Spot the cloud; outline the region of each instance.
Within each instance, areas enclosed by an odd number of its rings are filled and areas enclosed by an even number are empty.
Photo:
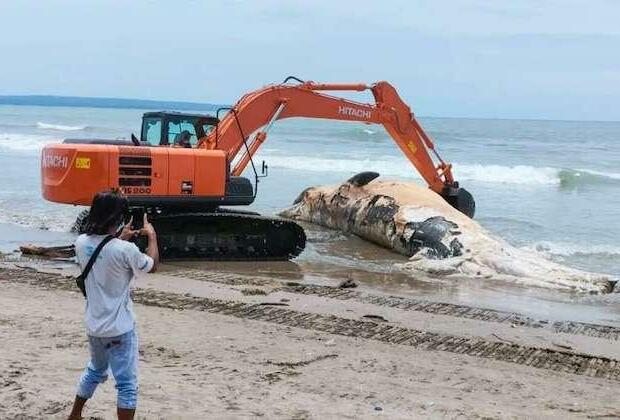
[[[609,104],[620,102],[620,55],[614,53],[620,41],[620,2],[601,0],[522,0],[517,2],[400,0],[378,2],[366,0],[263,1],[105,1],[49,0],[36,3],[36,9],[22,2],[0,2],[0,51],[4,59],[0,71],[0,94],[58,94],[188,100],[229,103],[247,91],[280,80],[291,73],[307,79],[330,81],[391,81],[419,113],[427,115],[456,115],[514,117],[620,119],[620,110]]]

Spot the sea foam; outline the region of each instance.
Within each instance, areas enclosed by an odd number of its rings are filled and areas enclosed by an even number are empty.
[[[614,256],[620,257],[620,247],[611,245],[582,243],[578,244],[575,243],[563,242],[541,241],[524,248],[526,249],[536,251],[546,255],[568,257],[582,255],[591,255]]]
[[[569,169],[523,165],[508,166],[504,165],[461,164],[457,162],[452,165],[455,179],[461,181],[471,181],[484,183],[541,186],[573,186],[591,183],[607,183],[620,181],[620,173],[596,171],[587,169]],[[281,168],[317,172],[347,173],[352,174],[371,170],[389,176],[407,179],[421,179],[416,169],[402,157],[382,156],[375,158],[339,159],[320,157],[308,155],[303,156],[295,155],[268,155],[264,154],[259,157],[265,160],[273,168]]]
[[[87,128],[88,127],[84,125],[72,126],[68,125],[54,124],[42,122],[37,122],[36,126],[41,129],[47,130],[64,131],[78,131],[83,130]]]
[[[30,135],[6,133],[0,133],[0,150],[4,150],[24,152],[36,152],[41,150],[45,145],[59,140],[49,136],[37,135]]]

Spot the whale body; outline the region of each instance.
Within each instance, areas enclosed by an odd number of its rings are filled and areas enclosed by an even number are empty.
[[[291,219],[308,222],[353,234],[408,257],[408,262],[402,264],[403,269],[432,276],[449,276],[507,280],[539,286],[559,288],[590,292],[611,292],[617,279],[611,276],[587,272],[561,265],[532,250],[517,248],[494,236],[479,224],[452,207],[438,194],[413,182],[378,180],[379,174],[372,172],[363,172],[338,185],[310,187],[303,191],[290,207],[283,210],[280,215]]]

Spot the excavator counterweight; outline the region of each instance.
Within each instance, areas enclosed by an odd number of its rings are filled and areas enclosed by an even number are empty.
[[[162,255],[168,258],[233,259],[289,259],[298,255],[305,247],[305,235],[302,228],[291,221],[265,217],[252,213],[228,210],[224,207],[249,205],[254,201],[259,174],[254,167],[254,189],[251,180],[240,176],[267,138],[269,129],[277,120],[298,117],[364,122],[382,125],[431,188],[459,210],[473,218],[475,208],[473,197],[452,178],[451,165],[440,158],[432,141],[424,131],[409,108],[389,83],[361,84],[323,84],[287,78],[283,84],[270,85],[245,95],[220,119],[216,116],[170,112],[149,112],[144,114],[140,138],[131,137],[131,141],[115,140],[71,139],[44,147],[41,159],[43,197],[53,202],[89,206],[96,192],[113,189],[120,190],[127,196],[131,207],[142,207],[148,212],[161,238]],[[371,90],[375,104],[367,104],[329,95],[323,92]],[[288,83],[290,79],[300,82],[295,84]]]

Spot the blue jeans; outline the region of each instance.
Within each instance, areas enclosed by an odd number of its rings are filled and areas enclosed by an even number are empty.
[[[91,398],[98,384],[105,382],[108,376],[108,370],[111,370],[116,382],[117,396],[117,407],[125,409],[135,409],[137,402],[138,376],[138,339],[135,329],[117,337],[102,338],[89,336],[90,360],[80,379],[77,395],[85,399]]]

